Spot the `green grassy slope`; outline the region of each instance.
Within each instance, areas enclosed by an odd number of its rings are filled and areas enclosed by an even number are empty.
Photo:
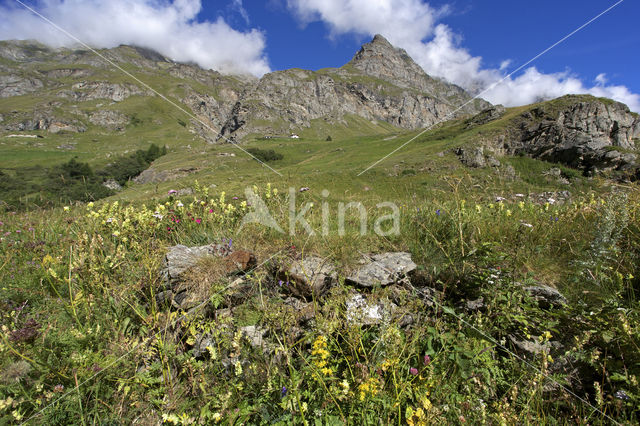
[[[42,134],[43,139],[0,138],[0,170],[64,161],[75,156],[97,167],[117,156],[152,144],[169,146],[169,153],[153,162],[152,172],[194,170],[168,182],[129,185],[110,199],[52,209],[0,213],[0,424],[140,423],[145,424],[305,424],[317,419],[316,424],[584,424],[637,423],[639,418],[640,272],[640,197],[636,187],[597,178],[585,178],[574,170],[524,157],[502,157],[500,168],[471,169],[461,164],[454,151],[502,131],[528,107],[509,109],[501,119],[468,130],[464,119],[441,124],[426,132],[403,132],[386,125],[348,116],[344,125],[334,126],[321,120],[300,131],[301,139],[253,137],[239,148],[227,143],[210,145],[188,131],[188,116],[158,98],[136,96],[107,106],[132,117],[124,132],[110,132],[87,123],[86,133]],[[236,250],[250,250],[257,258],[257,267],[244,276],[228,275],[225,262],[214,258],[196,264],[182,284],[199,308],[168,306],[157,296],[167,288],[161,271],[168,247],[178,244],[191,245],[221,243]],[[409,251],[418,268],[408,283],[364,289],[345,281],[364,253]],[[274,272],[308,256],[322,256],[338,268],[338,280],[328,293],[305,301],[294,297]],[[255,187],[274,217],[288,232],[291,187],[297,206],[313,202],[305,217],[317,233],[280,233],[262,226],[241,224],[247,210],[245,189]],[[376,324],[361,326],[348,320],[347,303],[357,292],[371,303],[395,306],[393,314]],[[8,123],[13,110],[31,114],[33,107],[54,98],[55,89],[42,97],[32,95],[0,100],[0,112]],[[361,236],[355,211],[346,216],[346,233],[341,236],[336,213],[341,202],[360,202],[366,210],[368,232]],[[549,308],[531,296],[522,286],[544,284],[561,290],[568,304]],[[399,209],[399,233],[379,236],[370,230],[387,212],[378,204],[393,201]],[[140,76],[178,99],[184,82],[159,70],[140,71]],[[268,163],[277,174],[241,151],[248,148],[272,149],[284,158]],[[252,346],[243,326],[265,331],[266,348]],[[571,191],[568,201],[551,203],[545,192]],[[56,114],[70,114],[74,104],[62,99]],[[544,175],[557,166],[570,183]],[[93,112],[101,100],[78,104],[80,111]],[[513,339],[525,341],[538,350],[524,352]],[[171,197],[167,191],[190,188],[193,193]],[[329,210],[328,233],[323,232],[325,206]],[[119,77],[99,68],[105,79]],[[75,143],[74,151],[56,148]]]

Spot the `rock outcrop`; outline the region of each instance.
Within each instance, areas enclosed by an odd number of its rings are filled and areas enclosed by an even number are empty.
[[[135,85],[127,83],[123,84],[117,84],[106,82],[95,82],[83,81],[73,85],[71,90],[66,90],[59,93],[60,96],[72,99],[78,101],[88,101],[98,99],[108,99],[115,102],[119,102],[124,100],[131,96],[138,95],[152,96],[152,93],[144,91]]]
[[[489,140],[488,145],[498,152],[511,155],[525,155],[538,159],[565,164],[571,167],[582,169],[588,173],[606,170],[624,170],[636,168],[638,147],[636,143],[640,137],[640,117],[622,103],[586,95],[569,95],[555,100],[538,104],[516,117],[509,120],[504,130]]]
[[[414,129],[431,125],[438,121],[480,111],[491,105],[482,100],[471,101],[471,96],[459,87],[430,77],[410,58],[404,50],[395,48],[383,37],[378,35],[361,49],[348,64],[338,69],[326,69],[315,72],[296,69],[274,72],[266,75],[236,103],[221,132],[221,136],[239,139],[249,134],[287,134],[294,129],[310,126],[312,121],[321,118],[331,123],[347,125],[348,116],[357,116],[372,121],[382,121],[401,128]]]
[[[116,111],[110,110],[99,110],[89,116],[89,121],[93,124],[103,127],[109,130],[116,131],[120,131],[124,130],[125,126],[129,122],[129,118],[125,115]]]
[[[278,278],[284,290],[304,299],[309,299],[323,295],[331,286],[337,282],[337,275],[334,266],[326,260],[318,257],[311,256],[294,262],[290,267],[280,271]]]
[[[43,82],[37,78],[23,77],[12,74],[10,75],[0,75],[0,98],[5,98],[15,96],[19,96],[34,92],[42,88],[43,86]]]
[[[403,252],[387,253],[373,255],[370,259],[367,257],[362,259],[362,266],[356,270],[346,278],[347,282],[363,287],[385,286],[401,282],[416,270],[417,265],[413,262],[409,253]]]

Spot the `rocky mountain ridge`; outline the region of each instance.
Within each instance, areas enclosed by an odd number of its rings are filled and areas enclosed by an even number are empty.
[[[101,55],[131,71],[194,116],[176,119],[169,114],[153,114],[142,124],[136,113],[158,96],[138,82],[132,80],[93,53],[85,50],[55,49],[30,41],[0,41],[0,129],[9,132],[43,131],[54,134],[109,132],[125,135],[133,127],[165,124],[174,129],[176,121],[195,137],[210,144],[273,136],[285,136],[321,125],[328,129],[351,128],[362,136],[358,123],[368,123],[370,132],[379,133],[423,128],[444,120],[466,120],[462,131],[474,132],[476,128],[483,128],[471,142],[477,147],[463,155],[465,164],[495,164],[490,155],[525,155],[582,169],[589,173],[605,170],[631,170],[636,169],[640,119],[621,103],[589,96],[568,96],[526,107],[507,109],[473,98],[461,88],[429,76],[401,49],[395,47],[379,34],[365,44],[344,67],[313,71],[294,69],[269,73],[261,78],[225,75],[190,64],[176,63],[148,49],[128,46],[100,50]]]
[[[640,116],[630,111],[626,105],[607,99],[584,95],[568,95],[555,100],[533,105],[518,114],[506,114],[506,110],[500,106],[489,108],[466,122],[468,127],[483,125],[499,120],[505,121],[496,133],[478,139],[478,143],[497,155],[524,155],[534,158],[563,164],[592,174],[602,171],[632,171],[638,168],[638,148],[640,148]],[[472,160],[472,164],[483,164],[483,162]]]
[[[487,102],[473,99],[461,88],[430,77],[401,49],[397,49],[381,36],[377,36],[369,43],[365,44],[349,63],[342,68],[311,71],[296,69],[273,72],[259,79],[248,76],[227,76],[189,64],[177,64],[151,50],[128,46],[100,50],[101,55],[126,68],[133,66],[144,82],[146,76],[167,76],[181,81],[179,100],[198,118],[190,123],[190,130],[212,144],[223,137],[241,141],[248,136],[286,135],[311,126],[314,120],[321,119],[333,125],[349,126],[349,117],[356,117],[373,122],[384,122],[401,129],[415,129],[430,125],[440,120],[477,112],[489,106]],[[109,74],[113,66],[91,52],[82,50],[52,49],[34,42],[0,42],[0,98],[46,93],[57,99],[67,99],[73,102],[86,102],[98,99],[120,102],[132,96],[155,96],[138,83]],[[46,121],[72,123],[71,117],[50,116],[47,105],[34,105],[32,115],[18,120],[14,116],[6,130],[36,130],[30,123],[42,121],[43,113]],[[213,135],[211,129],[220,130],[219,135]]]
[[[301,127],[309,127],[314,119],[323,119],[333,124],[346,124],[345,117],[352,115],[375,121],[383,121],[397,127],[412,130],[428,126],[440,121],[478,112],[491,104],[479,99],[474,99],[460,87],[430,77],[401,49],[395,48],[382,36],[376,35],[370,43],[365,44],[349,63],[338,69],[324,69],[315,72],[297,69],[278,71],[265,75],[253,90],[249,90],[234,107],[231,115],[222,129],[221,136],[229,136],[236,139],[251,134],[285,134]]]

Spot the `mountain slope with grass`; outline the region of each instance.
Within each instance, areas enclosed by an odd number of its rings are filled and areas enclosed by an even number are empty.
[[[0,423],[37,424],[293,424],[451,424],[637,424],[640,414],[640,269],[640,199],[636,179],[638,120],[623,104],[586,96],[571,96],[513,109],[473,102],[452,119],[437,123],[470,98],[454,86],[429,78],[401,51],[377,37],[340,70],[289,70],[257,78],[224,75],[168,60],[151,51],[125,46],[100,52],[164,95],[166,99],[85,51],[52,50],[30,42],[0,42],[0,200],[11,192],[21,205],[0,205]],[[227,144],[206,126],[228,129],[242,145]],[[343,111],[325,109],[324,97],[340,94]],[[58,199],[42,206],[44,186],[55,187]],[[123,188],[117,191],[102,186],[107,176]]]
[[[223,129],[222,134],[241,140],[248,135],[283,136],[303,128],[313,127],[314,120],[321,120],[333,127],[351,127],[348,116],[356,116],[371,121],[373,125],[386,124],[403,129],[417,129],[467,114],[474,114],[489,106],[489,102],[479,99],[474,99],[460,87],[428,76],[408,55],[404,50],[392,46],[384,37],[378,35],[369,43],[365,44],[349,63],[338,69],[323,69],[315,72],[296,69],[275,72],[265,75],[254,89],[250,91],[238,102]]]

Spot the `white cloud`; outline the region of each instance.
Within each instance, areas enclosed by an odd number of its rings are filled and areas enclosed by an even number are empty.
[[[225,73],[248,73],[260,76],[270,70],[265,53],[265,35],[257,30],[242,32],[232,29],[221,17],[213,22],[198,22],[196,18],[201,9],[201,0],[40,0],[34,4],[34,9],[87,44],[96,47],[110,48],[124,43],[150,48],[174,60],[184,62],[194,62],[205,68],[210,68]],[[0,39],[34,39],[55,47],[74,46],[76,42],[16,3],[12,5],[0,5]],[[241,1],[234,0],[238,5],[242,7]]]
[[[248,26],[250,23],[250,21],[248,13],[244,7],[242,1],[244,0],[233,0],[231,4],[231,7],[237,12],[238,12]]]
[[[600,73],[594,80],[595,82],[600,85],[605,85],[608,81],[608,80],[605,73]]]
[[[508,60],[502,62],[499,69],[482,67],[482,57],[472,55],[461,46],[462,39],[446,25],[437,22],[449,9],[435,9],[421,0],[287,0],[288,8],[304,23],[319,21],[326,23],[332,36],[351,33],[370,36],[379,33],[385,36],[392,44],[404,48],[428,74],[442,78],[459,85],[474,93],[479,93],[504,79],[501,83],[481,96],[493,103],[499,103],[509,106],[523,105],[572,93],[585,93],[613,98],[628,105],[633,111],[640,111],[640,95],[632,93],[625,86],[607,86],[606,78],[602,73],[596,80],[596,86],[587,86],[577,77],[565,72],[546,74],[540,72],[534,67],[527,68],[515,77],[506,77],[505,71],[512,63]]]

